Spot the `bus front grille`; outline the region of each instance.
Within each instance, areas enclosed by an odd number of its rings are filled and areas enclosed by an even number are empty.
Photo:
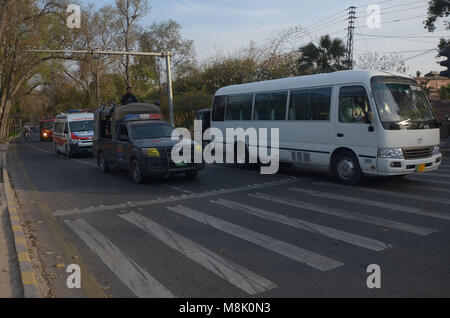
[[[404,152],[405,159],[410,160],[426,158],[428,158],[432,157],[433,151],[433,147],[422,147],[420,148],[406,148],[403,150]]]

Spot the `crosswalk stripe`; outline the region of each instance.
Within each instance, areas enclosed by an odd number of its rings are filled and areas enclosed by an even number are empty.
[[[79,219],[74,221],[66,220],[64,221],[67,226],[71,228],[73,232],[79,236],[84,242],[103,262],[137,297],[144,298],[172,298],[175,296],[159,282],[143,269],[120,251],[116,246],[99,232],[83,220]]]
[[[182,206],[175,207],[168,207],[167,209],[197,221],[244,240],[252,243],[276,253],[322,271],[328,271],[343,265],[343,263],[298,247],[251,230],[228,222],[192,209]]]
[[[414,175],[418,177],[421,176],[430,176],[435,177],[450,178],[450,175],[443,173],[442,174],[438,173],[425,173],[422,175],[418,175],[420,174]]]
[[[429,217],[446,220],[450,220],[450,214],[433,211],[429,211],[418,208],[391,203],[384,202],[348,196],[342,195],[326,192],[322,192],[314,190],[310,190],[299,188],[294,187],[289,189],[289,191],[299,193],[303,193],[312,196],[335,200],[357,204],[372,206],[381,208],[385,209],[389,209],[402,212]]]
[[[416,200],[425,201],[435,203],[447,204],[450,205],[450,199],[446,199],[414,194],[384,190],[375,189],[363,187],[352,187],[355,189],[365,192],[369,193],[380,194],[389,196],[402,198]],[[339,188],[344,189],[349,189],[347,186],[335,183],[321,182],[312,183],[319,186],[323,186]]]
[[[347,243],[375,251],[381,251],[390,247],[392,247],[392,245],[373,239],[324,226],[312,223],[296,218],[292,218],[282,215],[270,212],[265,210],[231,201],[220,199],[216,201],[210,201],[213,203],[251,214],[257,216],[303,230],[323,235]]]
[[[435,192],[450,193],[450,189],[445,188],[433,187],[425,185],[411,184],[402,184],[402,187],[404,187],[421,190],[426,190]]]
[[[266,200],[278,203],[312,211],[344,218],[365,223],[381,226],[424,236],[437,232],[437,230],[409,224],[402,223],[386,219],[357,213],[335,208],[331,208],[306,202],[287,199],[259,193],[257,195],[249,194],[249,196]]]
[[[414,176],[408,176],[407,179],[415,181],[419,181],[429,183],[445,185],[450,185],[450,182],[443,181],[432,179],[427,179],[422,177]]]
[[[121,218],[135,225],[162,242],[220,277],[249,294],[254,295],[277,287],[274,283],[219,255],[176,233],[160,225],[145,217],[133,212],[128,214],[120,215]]]

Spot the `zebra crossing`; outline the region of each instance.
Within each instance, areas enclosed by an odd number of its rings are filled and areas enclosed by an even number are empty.
[[[300,181],[296,183],[275,184],[273,188],[251,188],[246,191],[221,193],[215,196],[205,196],[201,203],[185,195],[184,199],[172,198],[159,204],[152,201],[146,211],[144,202],[139,212],[131,211],[119,212],[112,208],[112,218],[116,218],[139,232],[144,242],[150,237],[176,253],[175,263],[181,258],[189,259],[200,270],[204,270],[218,277],[222,283],[237,289],[245,295],[254,296],[278,289],[279,285],[275,275],[270,275],[270,268],[262,273],[258,272],[265,259],[254,259],[255,264],[244,264],[200,243],[193,230],[182,233],[183,227],[193,222],[227,241],[231,237],[278,257],[298,264],[299,271],[307,268],[317,272],[330,273],[346,266],[347,258],[315,250],[313,246],[306,248],[280,237],[279,233],[271,233],[265,228],[240,224],[239,220],[227,218],[226,213],[231,212],[252,219],[267,222],[307,235],[312,235],[314,240],[326,242],[340,242],[352,249],[364,250],[375,255],[402,247],[396,245],[395,237],[390,238],[389,233],[375,237],[342,229],[337,226],[309,220],[310,215],[319,215],[376,228],[388,229],[402,235],[418,237],[423,241],[443,230],[428,224],[441,224],[450,225],[450,199],[442,197],[443,192],[436,192],[436,196],[417,195],[405,192],[400,186],[395,190],[386,190],[370,187],[353,187],[351,192],[356,195],[340,194],[333,190],[345,190],[350,188],[331,182],[318,180]],[[99,226],[90,225],[89,221],[81,218],[89,215],[85,213],[76,214],[72,212],[56,215],[63,218],[65,224],[96,257],[137,297],[184,297],[189,296],[170,289],[160,277],[127,255],[127,250],[120,248],[116,238],[107,238]],[[155,209],[170,218],[182,218],[183,222],[175,228],[166,224],[154,213]],[[337,207],[333,202],[350,203],[371,209],[364,213],[348,208]],[[377,209],[390,212],[393,217],[386,218],[374,213]],[[418,177],[421,181],[431,182],[438,189],[440,180]],[[414,201],[432,204],[429,210],[414,205]],[[408,200],[409,204],[389,203],[389,199],[394,201],[398,198]],[[408,222],[398,221],[397,216],[408,216]],[[364,194],[374,194],[379,200],[365,198]],[[425,225],[418,223],[423,219],[432,220]],[[434,208],[435,204],[445,208],[445,212]],[[412,183],[410,187],[420,187],[422,183],[416,184]],[[234,245],[228,245],[228,249],[233,249]],[[370,232],[375,236],[377,232]]]

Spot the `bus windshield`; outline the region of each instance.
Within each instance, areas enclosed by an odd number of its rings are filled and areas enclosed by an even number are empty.
[[[90,132],[94,131],[94,121],[92,120],[87,120],[83,121],[79,121],[71,122],[69,124],[71,133],[72,132]]]
[[[425,95],[418,85],[413,81],[409,81],[405,79],[382,77],[372,78],[372,88],[381,120],[385,129],[392,130],[400,130],[425,129],[438,128],[438,124],[428,101]]]
[[[131,126],[131,130],[132,136],[134,140],[150,139],[159,138],[170,138],[174,129],[170,124],[164,123],[136,123]]]

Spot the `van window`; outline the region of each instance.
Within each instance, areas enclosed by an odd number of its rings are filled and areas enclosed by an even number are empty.
[[[256,94],[255,101],[254,117],[252,118],[255,120],[286,120],[286,109],[288,92],[278,92],[276,93],[268,93]]]
[[[215,121],[224,121],[225,112],[225,108],[227,97],[228,96],[216,96],[214,99],[212,116],[212,120]]]
[[[339,98],[339,121],[345,123],[366,123],[365,114],[370,110],[370,106],[366,91],[363,86],[349,86],[341,88]]]
[[[301,90],[291,92],[289,114],[289,120],[306,120],[304,121],[319,120],[326,121],[330,120],[330,115],[331,97],[332,87],[328,88],[324,88]]]
[[[253,95],[241,95],[239,96],[229,96],[227,100],[226,109],[226,120],[251,120],[252,107],[253,103]]]
[[[128,138],[128,131],[126,126],[122,125],[120,125],[118,130],[117,137],[119,138],[121,136],[127,136]]]

